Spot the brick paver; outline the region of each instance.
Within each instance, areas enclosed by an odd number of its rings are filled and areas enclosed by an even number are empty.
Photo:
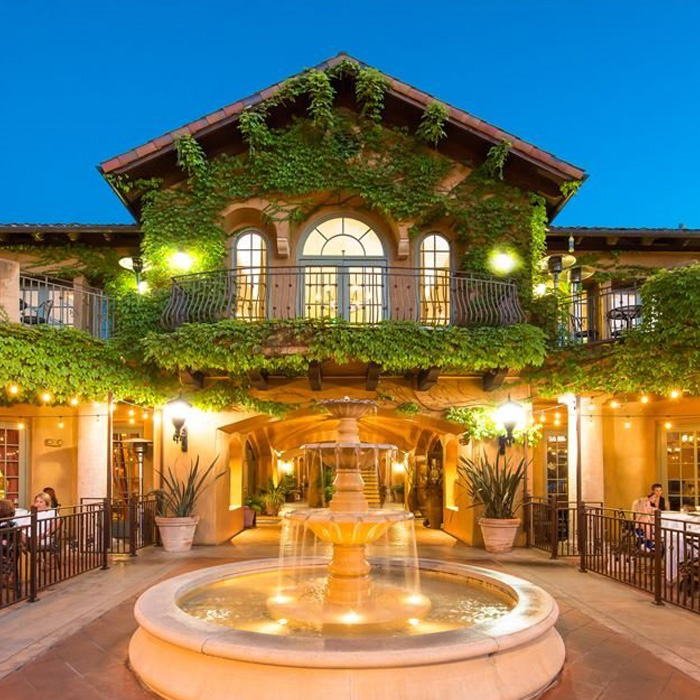
[[[134,597],[116,606],[20,669],[0,680],[0,698],[6,700],[150,700],[154,697],[139,685],[126,663],[128,642],[137,626],[133,616]],[[662,698],[676,700],[699,700],[700,684],[624,636],[610,629],[565,601],[559,600],[561,614],[557,626],[566,643],[567,659],[561,680],[543,696],[548,700],[655,700]],[[275,530],[264,527],[236,539],[227,551],[226,560],[242,559],[247,547],[258,555],[270,555],[274,550]],[[450,558],[450,542],[442,533],[427,532],[419,539],[428,556],[434,556],[436,546],[442,558]],[[183,564],[173,575],[197,568],[223,563],[221,556],[214,558],[200,558]]]

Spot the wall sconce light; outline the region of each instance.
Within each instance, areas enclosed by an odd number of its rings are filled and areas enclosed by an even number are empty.
[[[133,272],[136,279],[136,286],[140,294],[144,294],[148,289],[147,282],[141,280],[141,274],[144,270],[145,266],[142,258],[138,256],[127,256],[119,259],[118,263],[120,267]]]
[[[509,395],[508,400],[497,409],[495,416],[497,422],[503,425],[506,432],[505,436],[499,436],[499,453],[504,456],[507,448],[513,444],[513,431],[520,425],[524,425],[525,419],[525,411],[521,405],[511,400]]]
[[[187,430],[185,426],[186,421],[189,416],[192,406],[186,401],[179,397],[167,403],[174,429],[173,441],[180,444],[182,452],[188,452],[188,437]]]

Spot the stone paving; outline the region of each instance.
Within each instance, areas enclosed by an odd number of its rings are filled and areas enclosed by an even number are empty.
[[[554,594],[562,611],[557,625],[567,647],[567,662],[559,683],[543,696],[548,700],[655,700],[662,697],[677,700],[700,699],[700,654],[696,640],[700,638],[700,617],[684,611],[652,606],[647,596],[596,576],[580,574],[563,562],[552,562],[536,552],[522,550],[496,558],[458,543],[442,532],[420,530],[418,535],[420,556],[465,561],[531,578]],[[119,571],[89,573],[95,587],[95,606],[74,621],[59,591],[46,595],[40,603],[0,614],[0,624],[5,640],[32,615],[38,642],[42,639],[42,620],[50,620],[59,607],[66,620],[64,637],[36,656],[36,644],[25,647],[22,653],[35,655],[0,680],[0,699],[7,700],[145,700],[154,697],[140,686],[126,665],[128,642],[136,627],[132,612],[137,591],[165,577],[227,561],[272,556],[276,554],[278,529],[268,524],[247,532],[222,547],[198,548],[188,555],[172,557],[161,552],[143,552],[138,561],[124,564],[123,572],[140,571],[137,579],[121,582],[125,597],[110,592],[112,605],[98,600],[109,587],[108,579],[120,575]],[[659,634],[650,636],[641,620]],[[15,666],[22,655],[15,649]],[[601,609],[611,610],[610,614],[601,614]]]

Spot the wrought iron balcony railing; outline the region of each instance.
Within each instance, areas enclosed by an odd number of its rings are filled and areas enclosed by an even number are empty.
[[[72,327],[86,332],[97,338],[106,339],[112,334],[114,323],[114,302],[99,289],[66,281],[51,279],[45,276],[21,274],[19,295],[20,315],[20,322],[27,325],[47,325],[55,327]]]
[[[643,308],[638,286],[631,284],[623,288],[583,289],[572,295],[559,300],[559,340],[561,345],[592,343],[613,341],[621,339],[627,331],[640,325],[643,318]]]
[[[172,329],[189,322],[214,322],[224,319],[252,320],[301,318],[343,318],[353,324],[372,325],[385,320],[415,321],[427,326],[508,326],[525,320],[515,284],[471,274],[451,273],[442,270],[389,268],[370,263],[366,265],[314,265],[260,269],[240,268],[173,277],[170,300],[162,316],[163,327]]]

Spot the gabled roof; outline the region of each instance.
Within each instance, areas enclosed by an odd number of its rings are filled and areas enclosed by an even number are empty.
[[[562,182],[585,179],[586,174],[583,169],[564,161],[524,140],[484,121],[461,109],[446,104],[449,113],[446,142],[454,142],[456,156],[463,155],[470,150],[482,160],[490,146],[508,139],[512,144],[507,166],[506,179],[523,180],[522,186],[543,194],[548,202],[550,217],[557,213],[566,200],[558,190]],[[189,134],[194,136],[207,153],[216,153],[226,149],[222,142],[239,141],[239,151],[244,147],[237,130],[230,128],[244,109],[258,104],[274,95],[284,85],[282,81],[151,140],[131,150],[103,162],[98,168],[103,174],[127,174],[133,177],[167,176],[175,167],[174,144],[178,135]],[[389,84],[384,103],[386,120],[416,127],[425,108],[437,98],[382,72]],[[368,65],[342,53],[314,67],[319,70],[331,68],[344,61],[350,60],[362,66]],[[134,201],[124,201],[133,212]],[[441,141],[440,150],[447,148]],[[457,142],[463,147],[460,152]]]

